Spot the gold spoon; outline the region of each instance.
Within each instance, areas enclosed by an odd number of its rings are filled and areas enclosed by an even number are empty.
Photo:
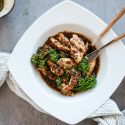
[[[113,25],[125,14],[125,7],[123,7],[121,11],[116,15],[106,27],[99,35],[92,43],[92,47],[93,46],[98,42],[100,41],[102,37],[106,34]]]
[[[93,61],[91,60],[96,59],[99,55],[101,50],[102,50],[113,43],[114,43],[125,37],[125,33],[124,33],[120,35],[106,44],[100,48],[88,54],[86,57],[89,61]]]

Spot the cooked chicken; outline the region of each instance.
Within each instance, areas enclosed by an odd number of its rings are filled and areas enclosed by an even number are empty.
[[[68,78],[66,77],[62,77],[62,80],[64,84],[68,84]]]
[[[51,80],[55,80],[57,78],[53,75],[55,74],[51,74],[53,73],[47,68],[38,68],[37,70],[41,72],[39,73],[41,73],[45,76],[46,76]]]
[[[75,34],[72,35],[74,36],[70,39],[70,43],[69,41],[61,32],[58,36],[59,41],[51,37],[50,40],[50,45],[55,48],[59,50],[61,50],[65,52],[70,52],[71,57],[74,58],[75,62],[78,63],[80,62],[83,56],[87,50],[88,46],[88,44],[85,45],[83,41]]]
[[[39,70],[45,77],[47,75],[47,71],[46,68],[37,68],[38,72]]]
[[[73,67],[75,64],[73,60],[74,59],[68,58],[60,58],[57,62],[57,64],[61,66],[61,67],[65,69]]]
[[[70,96],[74,96],[75,94],[71,91],[63,91],[61,92],[63,95]],[[62,83],[62,85],[63,85],[63,84]]]
[[[59,33],[57,37],[59,41],[62,45],[67,46],[69,49],[71,45],[68,38],[63,35],[63,33]]]
[[[48,45],[44,45],[44,49],[53,49]]]
[[[51,37],[50,40],[50,46],[57,49],[58,50],[60,50],[66,52],[70,52],[70,48],[67,47],[63,45],[57,40]]]
[[[51,72],[52,72],[58,76],[59,76],[63,75],[64,71],[63,68],[62,68],[56,64],[49,60],[47,62],[48,66],[49,65]]]
[[[87,77],[89,77],[92,73],[95,67],[96,63],[96,59],[92,61],[89,63],[89,69],[86,74]]]
[[[70,53],[71,57],[75,60],[76,63],[79,63],[81,60],[83,56],[83,53],[79,51],[74,47],[71,47],[71,52]]]
[[[70,81],[69,81],[68,85],[66,85],[62,88],[62,92],[66,93],[67,92],[73,89],[76,84],[78,83],[78,79],[79,79],[81,75],[80,72],[76,72],[75,74],[71,75]]]
[[[76,47],[78,51],[79,50],[83,52],[86,51],[86,48],[84,43],[82,39],[75,34],[73,34],[72,38],[70,40],[71,45],[75,47],[75,49]]]
[[[71,50],[70,54],[72,58],[75,58],[73,59],[77,62],[75,63],[79,63],[83,57],[88,48],[88,44],[85,45],[83,41],[82,42],[82,38],[81,40],[76,34],[73,34],[73,36],[70,40],[71,46]]]

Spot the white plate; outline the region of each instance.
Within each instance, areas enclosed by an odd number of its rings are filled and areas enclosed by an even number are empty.
[[[79,122],[87,117],[96,110],[108,99],[118,86],[122,80],[125,74],[125,49],[123,44],[121,41],[114,44],[106,49],[102,52],[100,57],[101,61],[100,64],[100,68],[97,79],[97,85],[94,89],[78,94],[73,97],[67,97],[62,95],[48,87],[45,82],[41,79],[40,75],[36,72],[31,64],[31,57],[33,53],[35,53],[39,46],[41,46],[47,39],[50,35],[54,35],[60,31],[68,30],[81,33],[93,40],[104,28],[106,25],[102,20],[86,9],[70,1],[65,1],[60,3],[48,11],[37,20],[25,33],[19,41],[12,53],[9,60],[8,65],[10,71],[20,87],[35,103],[45,111],[57,118],[65,122],[70,124],[74,124]],[[103,44],[115,37],[117,35],[111,30],[99,44]]]

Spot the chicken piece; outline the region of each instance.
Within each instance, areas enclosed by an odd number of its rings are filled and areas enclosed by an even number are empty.
[[[68,93],[66,92],[71,91],[78,82],[78,78],[79,79],[81,75],[80,72],[76,72],[75,74],[71,75],[70,81],[69,81],[68,85],[64,85],[62,89],[62,93]]]
[[[85,53],[81,52],[74,47],[71,47],[71,49],[70,56],[74,59],[76,63],[79,63],[81,60],[84,54]]]
[[[60,91],[63,95],[70,96],[74,96],[74,92],[70,91],[62,91],[62,89],[67,85],[64,83],[59,86]]]
[[[45,44],[43,47],[45,48],[43,49],[52,49],[50,46]]]
[[[77,72],[79,71],[75,70],[75,68],[70,68],[72,69],[67,69],[65,70],[67,75],[68,73],[70,76],[76,73]]]
[[[47,76],[47,69],[45,68],[37,68],[37,70],[45,76]]]
[[[71,46],[71,50],[70,54],[73,59],[74,57],[75,62],[78,63],[80,62],[86,52],[88,48],[88,43],[85,45],[83,41],[82,42],[82,38],[81,40],[76,34],[73,34],[73,36],[70,40]]]
[[[72,46],[71,45],[71,49],[70,56],[76,61],[74,62],[79,63],[83,57],[87,50],[88,43],[87,45],[86,43],[87,47],[86,45],[86,51],[82,52],[82,51],[77,50],[77,48],[76,48]]]
[[[71,45],[75,47],[75,49],[76,47],[78,51],[79,50],[83,52],[86,50],[85,44],[84,43],[82,39],[80,38],[75,34],[73,34],[72,38],[70,40]]]
[[[62,79],[63,83],[68,84],[68,78],[67,77],[63,77]]]
[[[62,68],[56,64],[49,60],[47,62],[48,66],[49,65],[51,72],[52,72],[58,76],[59,76],[63,75],[64,71],[63,68]]]
[[[92,60],[89,64],[89,69],[86,74],[87,77],[89,77],[92,73],[95,67],[96,63],[96,59]]]
[[[68,38],[64,36],[64,34],[63,33],[59,33],[57,36],[58,39],[61,44],[68,47],[69,49],[71,45]]]
[[[68,58],[60,58],[57,62],[58,65],[64,69],[70,68],[74,66],[75,64],[73,60],[74,59]]]
[[[70,48],[67,47],[63,45],[57,40],[52,37],[50,39],[50,46],[57,49],[58,50],[60,50],[66,52],[70,52]]]
[[[42,74],[47,77],[51,80],[55,80],[57,78],[53,75],[55,74],[51,74],[53,73],[48,69],[50,68],[38,68],[37,70]]]

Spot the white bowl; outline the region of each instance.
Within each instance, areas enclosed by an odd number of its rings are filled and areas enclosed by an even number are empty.
[[[19,41],[12,53],[9,60],[8,65],[10,71],[20,87],[27,95],[30,98],[40,107],[45,111],[55,117],[67,123],[72,124],[76,124],[90,115],[96,110],[108,99],[118,86],[122,80],[125,74],[125,58],[124,53],[125,55],[125,49],[123,43],[120,41],[107,48],[101,53],[100,58],[101,62],[100,63],[100,67],[99,72],[97,78],[97,85],[94,89],[84,92],[77,94],[73,97],[67,97],[62,95],[48,87],[46,83],[42,80],[40,76],[34,69],[31,63],[31,57],[33,53],[35,53],[39,46],[41,46],[47,39],[51,35],[57,34],[58,32],[66,30],[76,32],[82,33],[86,36],[92,40],[103,30],[106,25],[102,20],[86,9],[77,4],[70,1],[65,1],[60,3],[48,11],[37,20],[25,33]],[[111,29],[108,34],[103,38],[101,42],[99,42],[98,46],[103,44],[107,42],[117,36]]]

